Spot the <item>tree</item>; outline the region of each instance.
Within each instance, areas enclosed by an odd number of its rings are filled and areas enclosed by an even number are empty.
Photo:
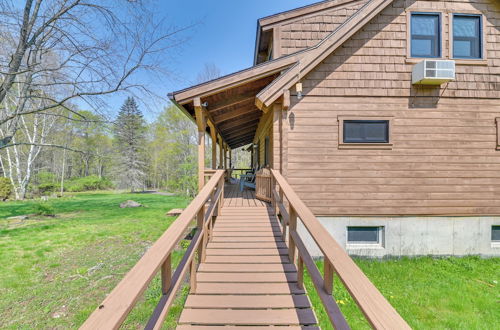
[[[118,154],[117,175],[119,187],[130,188],[132,192],[136,189],[144,187],[145,171],[144,173],[145,163],[143,159],[144,155],[145,135],[146,129],[143,117],[134,98],[128,97],[120,110],[117,118],[114,124],[114,131],[116,147]]]

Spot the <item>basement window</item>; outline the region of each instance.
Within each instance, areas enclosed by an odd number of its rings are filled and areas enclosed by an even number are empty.
[[[382,117],[365,117],[361,118],[351,117],[339,117],[339,148],[352,148],[379,149],[387,149],[392,147],[391,138],[391,126],[392,118]]]
[[[494,243],[499,243],[500,245],[500,225],[493,225],[491,229],[491,241]]]
[[[383,231],[384,227],[380,226],[347,226],[347,246],[354,246],[358,247],[362,246],[373,247],[381,247],[383,244]]]

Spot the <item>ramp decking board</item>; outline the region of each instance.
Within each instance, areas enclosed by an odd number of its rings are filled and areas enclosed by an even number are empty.
[[[214,329],[224,326],[225,330],[236,329],[269,329],[269,326],[278,326],[288,329],[318,329],[316,318],[303,288],[297,285],[297,271],[295,265],[291,263],[288,257],[288,247],[282,238],[281,227],[272,210],[264,203],[254,199],[254,191],[245,190],[243,194],[232,187],[226,199],[220,215],[215,222],[211,239],[207,246],[205,260],[198,267],[196,289],[188,297],[178,323],[177,329]]]

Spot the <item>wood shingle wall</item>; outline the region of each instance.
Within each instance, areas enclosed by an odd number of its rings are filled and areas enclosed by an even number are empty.
[[[292,94],[292,105],[283,124],[283,159],[287,159],[283,172],[292,186],[316,215],[500,215],[500,152],[497,148],[497,126],[495,118],[500,117],[500,8],[493,5],[493,1],[406,1],[410,8],[425,11],[430,9],[451,12],[482,11],[485,16],[487,60],[473,65],[457,64],[457,80],[436,88],[419,88],[411,86],[411,70],[416,60],[407,58],[407,19],[403,0],[397,0],[303,80],[305,97],[300,101]],[[364,149],[338,149],[338,116],[393,117],[391,150]],[[444,55],[448,55],[448,34],[443,33]]]
[[[286,55],[314,46],[350,17],[363,5],[368,1],[366,0],[350,2],[342,6],[307,16],[285,24],[280,27],[281,41],[281,55]]]

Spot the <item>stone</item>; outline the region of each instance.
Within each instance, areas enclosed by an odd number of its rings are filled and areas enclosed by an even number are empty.
[[[120,205],[120,208],[133,208],[142,207],[143,205],[135,201],[131,200],[127,200],[126,202],[122,202]]]
[[[170,211],[166,213],[166,216],[179,216],[183,211],[183,209],[171,209]]]
[[[19,216],[15,216],[9,217],[6,219],[11,220],[27,220],[29,218],[28,215],[21,215]]]

